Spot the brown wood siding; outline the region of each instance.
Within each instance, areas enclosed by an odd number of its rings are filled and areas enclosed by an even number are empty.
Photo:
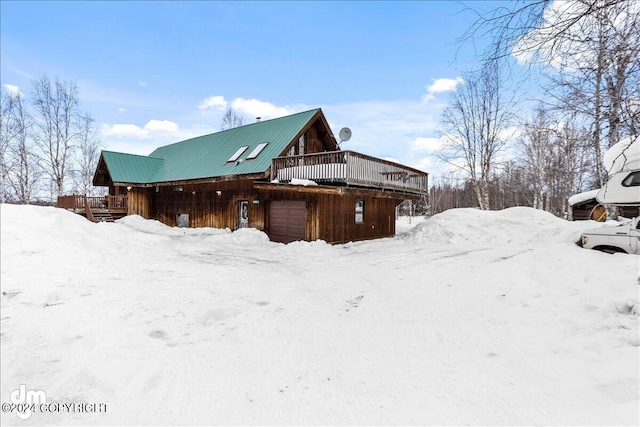
[[[590,215],[594,207],[598,206],[600,204],[594,199],[587,201],[577,204],[571,207],[571,216],[572,220],[576,221],[581,220],[590,220]]]
[[[638,206],[620,206],[618,207],[620,215],[621,216],[627,218],[634,218],[640,216],[640,207]]]
[[[298,189],[260,189],[261,200],[270,203],[277,201],[306,201],[306,240],[313,240],[321,239],[331,243],[340,243],[391,236],[395,235],[395,211],[396,199],[370,196],[361,190],[352,192],[344,188],[344,194],[315,192],[311,190],[307,193],[302,186]],[[355,216],[355,200],[364,200],[364,222],[356,225]],[[267,233],[271,236],[273,229],[273,218],[269,215],[266,228]]]
[[[272,241],[286,243],[306,239],[307,230],[306,223],[306,201],[296,201],[286,200],[284,201],[271,201],[269,204],[269,211],[270,227],[269,236]]]
[[[152,192],[152,217],[170,226],[177,225],[177,214],[189,214],[189,227],[208,227],[237,229],[238,211],[238,202],[242,200],[248,200],[249,226],[264,231],[265,215],[265,206],[258,198],[257,192],[253,187],[253,181],[245,180],[201,184],[181,185],[182,191],[178,191],[175,186],[153,187]]]
[[[189,214],[189,227],[208,227],[237,229],[238,211],[238,202],[247,199],[249,212],[248,225],[271,234],[275,226],[276,233],[279,225],[269,213],[269,206],[275,201],[293,201],[304,202],[305,211],[304,220],[304,240],[324,240],[330,243],[338,243],[391,236],[395,235],[395,208],[397,197],[380,191],[347,188],[279,186],[260,183],[258,189],[254,187],[254,182],[247,180],[183,185],[180,192],[175,186],[166,186],[146,188],[132,188],[129,193],[130,199],[129,212],[139,214],[144,217],[158,220],[170,226],[177,226],[177,214]],[[356,200],[364,200],[364,219],[362,223],[355,223],[355,206]],[[303,217],[299,215],[296,220],[300,221]],[[296,239],[302,236],[297,234]]]
[[[147,188],[133,188],[127,193],[128,197],[127,206],[127,215],[137,214],[147,219],[151,218],[151,189]]]

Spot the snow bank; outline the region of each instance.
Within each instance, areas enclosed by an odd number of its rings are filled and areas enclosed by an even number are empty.
[[[199,228],[170,227],[157,220],[148,220],[138,215],[130,215],[116,221],[116,222],[134,230],[152,234],[167,236],[198,235],[214,235],[227,234],[231,233],[231,229],[221,229],[205,227]]]
[[[507,245],[538,245],[551,242],[576,242],[584,229],[601,227],[603,225],[593,221],[571,222],[558,218],[547,212],[526,207],[514,207],[499,211],[484,211],[470,208],[452,209],[431,217],[418,225],[404,236],[406,240],[431,244],[464,245],[470,247],[491,247]]]
[[[520,207],[492,213],[463,208],[434,216],[399,237],[337,245],[315,242],[273,243],[259,230],[177,229],[134,216],[115,223],[94,224],[62,209],[1,205],[0,390],[3,404],[20,385],[45,391],[51,400],[81,400],[108,405],[107,413],[35,414],[24,423],[13,412],[0,413],[1,425],[639,425],[639,329],[638,256],[586,251],[572,244],[578,230],[602,225],[590,222],[569,223],[542,212]]]

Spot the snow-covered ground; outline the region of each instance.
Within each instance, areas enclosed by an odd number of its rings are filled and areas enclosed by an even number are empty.
[[[25,421],[14,413],[2,413],[2,425],[115,425],[306,424],[639,425],[639,316],[634,313],[639,296],[639,256],[586,251],[573,244],[583,229],[603,226],[593,222],[568,222],[525,207],[490,213],[460,208],[426,219],[399,219],[397,237],[333,246],[320,242],[273,243],[257,230],[176,229],[133,216],[116,223],[92,224],[81,217],[56,208],[1,205],[1,401],[10,404],[13,390],[43,390],[49,400],[106,404],[106,413],[34,413]]]

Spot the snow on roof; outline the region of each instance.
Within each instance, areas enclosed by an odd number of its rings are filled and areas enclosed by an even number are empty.
[[[617,144],[613,145],[605,154],[603,160],[604,165],[607,171],[610,176],[626,168],[628,170],[640,169],[640,144],[638,141],[640,137],[633,137],[629,136],[620,140]]]
[[[585,192],[576,194],[570,197],[568,200],[569,205],[572,206],[587,201],[591,199],[595,199],[600,189],[594,189],[596,190],[592,190]]]

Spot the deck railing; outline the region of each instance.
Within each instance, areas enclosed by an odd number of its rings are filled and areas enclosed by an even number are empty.
[[[117,211],[126,212],[128,199],[126,195],[114,196],[90,197],[82,195],[70,195],[68,196],[59,196],[57,206],[61,208],[77,210],[82,209],[86,209],[87,204],[90,209],[95,210],[105,209],[111,211]]]
[[[339,151],[280,157],[272,159],[271,180],[277,180],[281,182],[289,182],[293,179],[306,179],[321,183],[331,183],[376,188],[422,194],[428,193],[428,174],[424,172],[400,164],[351,151]]]

